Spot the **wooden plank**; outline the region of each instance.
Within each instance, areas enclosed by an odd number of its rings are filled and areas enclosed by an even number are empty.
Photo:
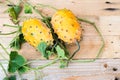
[[[119,16],[103,16],[99,17],[85,17],[83,18],[88,18],[90,20],[94,22],[98,25],[98,27],[102,33],[105,39],[105,44],[106,44],[103,52],[101,56],[101,58],[119,58],[120,56],[120,49],[119,51],[120,47],[120,35],[119,37],[120,32],[119,30],[120,30],[119,24],[120,20]],[[87,24],[83,23],[81,24],[83,29],[84,29],[83,34],[83,39],[80,43],[81,47],[81,49],[75,57],[76,59],[83,58],[93,58],[97,55],[96,54],[101,42],[99,37],[95,30],[95,29],[91,26]],[[31,59],[41,58],[40,55],[40,53],[36,52],[36,50],[31,47],[28,47],[28,44],[24,45],[23,47],[21,51],[20,49],[20,53],[26,57],[26,58],[30,59],[33,58]],[[9,36],[0,36],[0,42],[4,44],[7,48],[8,46],[8,45],[12,39],[15,35],[11,35]],[[0,26],[3,28],[0,28],[0,32],[1,31],[5,33],[16,30],[16,29],[5,27],[2,26],[2,24],[0,24]],[[3,24],[8,23],[8,24],[12,24],[10,20],[7,18],[0,18],[0,22],[4,23]],[[76,47],[74,46],[70,46],[69,48],[70,52],[73,52]],[[0,52],[4,54],[4,52],[0,50]],[[28,50],[29,48],[29,52]]]
[[[119,50],[120,46],[119,43],[120,45],[119,33],[120,35],[119,29],[120,31],[119,27],[120,28],[119,26],[120,18],[119,19],[120,16],[102,16],[102,15],[98,17],[90,15],[89,16],[85,16],[84,14],[83,18],[86,18],[94,22],[98,25],[98,27],[102,33],[105,39],[105,44],[106,42],[105,48],[101,56],[101,58],[119,58],[120,56],[120,52]],[[96,55],[98,49],[100,45],[100,41],[98,35],[93,27],[87,24],[83,23],[81,23],[83,30],[84,28],[83,35],[83,41],[80,42],[81,48],[81,49],[75,57],[76,59],[85,58],[94,58]],[[23,46],[22,50],[20,50],[20,53],[26,57],[28,59],[32,59],[41,58],[40,55],[40,53],[36,52],[37,51],[27,44]],[[16,29],[5,27],[1,26],[4,24],[9,23],[7,24],[11,24],[13,25],[11,21],[10,21],[7,16],[6,18],[0,18],[0,22],[3,24],[0,24],[0,26],[3,28],[0,28],[0,31],[7,33],[8,32],[16,30]],[[0,36],[1,40],[0,39],[1,43],[3,43],[7,48],[7,46],[12,39],[12,37],[15,35],[11,35],[9,36]],[[73,49],[77,48],[74,46],[70,46],[69,48],[70,52],[73,52]],[[85,2],[81,1],[84,3],[87,4],[89,3],[87,2],[92,3],[92,1],[90,2],[86,0]],[[99,2],[95,1],[95,3],[103,3],[104,0]],[[5,54],[1,49],[0,52],[3,54]],[[40,2],[45,4],[46,2],[42,1],[44,2]],[[28,51],[26,50],[30,49],[30,51]],[[36,17],[35,13],[34,15],[31,16],[34,16],[35,15]],[[7,58],[9,57],[5,55]],[[61,0],[60,2],[62,2]],[[33,3],[35,3],[34,1]]]
[[[99,17],[92,16],[88,17],[82,17],[96,23],[97,26],[100,30],[103,35],[109,35],[107,36],[112,35],[119,35],[120,33],[119,29],[120,31],[119,23],[120,25],[119,21],[120,23],[120,16],[103,16]],[[94,27],[85,23],[81,23],[82,28],[84,29],[83,33],[83,37],[85,35],[97,35],[97,34],[94,28],[92,28]],[[0,21],[2,24],[0,24],[0,28],[1,26],[0,31],[3,32],[8,32],[16,30],[16,29],[13,28],[3,27],[3,24],[7,24],[13,25],[12,22],[8,19],[10,18],[0,18]],[[6,37],[12,37],[10,36],[12,35],[8,36]],[[5,36],[0,36],[0,37],[4,37]]]
[[[55,7],[60,9],[61,8],[67,8],[72,10],[75,14],[80,16],[83,15],[87,15],[91,16],[89,15],[99,16],[108,15],[106,16],[115,15],[120,15],[119,12],[120,14],[120,1],[118,0],[111,0],[107,1],[109,2],[108,4],[106,0],[91,0],[93,1],[85,0],[66,0],[68,1],[62,0],[53,0],[55,1],[51,0],[38,0],[40,1],[36,0],[30,0],[30,2],[34,4],[38,3],[51,5]],[[47,11],[47,14],[53,14],[53,10],[47,9],[43,10],[42,11],[46,13]],[[4,12],[5,8],[3,8],[5,6],[1,6],[1,9],[3,9]],[[2,16],[7,17],[2,14],[4,13],[1,14],[3,15],[0,15],[2,17],[4,17]],[[109,10],[104,10],[106,9],[111,9]],[[14,0],[10,0],[13,1],[14,3]],[[0,11],[1,12],[3,10]]]
[[[39,1],[39,3],[49,4],[54,6],[58,8],[66,8],[71,9],[74,13],[75,11],[76,15],[84,15],[82,14],[87,15],[98,15],[96,16],[101,15],[99,16],[104,15],[119,15],[120,9],[119,11],[119,6],[120,2],[119,0],[110,0],[108,1],[112,3],[110,4],[106,4],[105,2],[107,1],[103,0],[98,0],[100,1],[96,0],[91,0],[93,1],[86,0],[82,1],[84,0],[68,0],[67,2],[63,0],[58,0],[55,2],[56,1],[51,1],[46,0],[42,1]],[[116,9],[117,7],[118,10],[111,10],[113,11],[107,10],[109,11],[103,9],[107,9],[105,8],[115,8]],[[31,0],[32,3],[38,3],[38,1],[36,0],[33,1]]]
[[[59,66],[58,68],[59,64],[55,64],[51,66],[47,67],[44,69],[39,71],[37,75],[39,79],[42,77],[43,77],[43,80],[60,80],[64,78],[66,78],[72,76],[76,76],[87,79],[88,80],[94,80],[92,79],[99,80],[113,80],[116,78],[114,77],[120,78],[120,59],[99,59],[94,62],[90,63],[85,63],[73,62],[69,65],[70,66],[64,69],[60,69]],[[33,67],[36,67],[44,64],[50,61],[42,60],[38,60],[36,61],[32,61],[34,62],[30,65]],[[34,72],[29,72],[23,75],[21,76],[25,79],[32,80],[34,80]],[[5,62],[7,61],[2,61],[1,59],[0,63],[1,61],[4,65],[4,66],[8,67],[7,66],[4,62]],[[1,70],[0,74],[2,75],[1,78],[1,80],[3,76],[4,78],[4,74],[1,73],[3,73]]]
[[[100,47],[101,40],[100,42],[99,37],[95,36],[88,36],[84,36],[83,41],[80,42],[81,48],[81,50],[77,53],[75,57],[76,59],[85,58],[93,58],[95,57],[99,47]],[[104,36],[105,40],[105,47],[102,53],[100,58],[120,58],[120,52],[119,48],[120,50],[120,45],[119,36]],[[37,59],[42,58],[43,60],[43,57],[41,57],[40,53],[36,51],[37,50],[28,44],[26,43],[22,46],[22,50],[21,48],[20,53],[28,59]],[[9,47],[8,46],[8,45],[12,39],[13,38],[1,38],[0,42],[4,44],[8,51],[10,51]],[[77,47],[74,45],[70,46],[68,48],[71,54]],[[1,49],[0,52],[1,53],[7,57],[8,56],[4,54],[6,53],[0,48]],[[1,60],[3,58],[1,57],[0,57]],[[94,37],[96,38],[94,39],[93,37]]]
[[[120,59],[110,59],[113,58],[120,58],[120,26],[119,28],[120,22],[120,0],[108,0],[110,1],[102,0],[91,0],[93,1],[87,0],[66,0],[68,1],[62,0],[30,0],[30,2],[34,4],[39,3],[51,5],[56,7],[57,8],[67,8],[71,10],[75,13],[76,16],[88,19],[91,21],[95,22],[102,33],[105,39],[105,47],[100,57],[101,58],[96,61],[91,63],[84,63],[74,62],[70,63],[69,67],[64,69],[59,69],[59,63],[55,64],[44,69],[39,71],[37,75],[38,79],[44,78],[42,79],[45,80],[68,80],[72,79],[85,80],[119,80],[120,78]],[[99,37],[95,30],[90,25],[83,23],[81,23],[82,26],[84,30],[83,33],[83,39],[80,43],[81,47],[81,49],[75,57],[75,59],[88,58],[94,58],[99,47],[101,42]],[[29,44],[25,43],[20,51],[21,54],[28,59],[43,59],[37,51],[32,47]],[[0,22],[3,24],[0,24],[0,31],[5,32],[9,32],[17,29],[3,27],[2,25],[6,23],[8,24],[12,24],[12,23],[9,19],[9,15],[4,13],[3,13],[6,9],[5,4],[4,6],[0,4]],[[0,36],[0,42],[5,45],[5,46],[9,52],[11,50],[7,47],[9,43],[15,35],[10,35],[12,36]],[[33,67],[38,67],[36,66],[42,65],[50,61],[51,60],[36,60],[30,65]],[[21,76],[25,79],[31,80],[35,80],[34,72],[32,71]],[[44,13],[48,15],[52,16],[55,11],[50,9],[39,9]],[[4,74],[0,66],[0,80],[4,77]],[[77,46],[71,45],[73,46],[68,46],[70,51],[72,52],[76,47]],[[8,58],[8,54],[7,56],[1,48],[0,49],[0,54],[1,54],[7,58]],[[3,64],[7,71],[7,62],[3,60],[0,61]],[[26,16],[37,17],[41,18],[38,14],[35,14],[31,15],[24,15]],[[17,74],[18,80],[20,80],[19,76]],[[19,16],[23,16],[23,13]],[[0,59],[4,59],[1,56]],[[103,59],[105,58],[111,58],[109,59]],[[16,2],[17,1],[11,0],[12,1]],[[105,9],[109,9],[110,10],[105,10]]]

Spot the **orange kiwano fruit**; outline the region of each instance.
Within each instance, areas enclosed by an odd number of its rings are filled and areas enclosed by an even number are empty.
[[[40,20],[35,18],[31,18],[31,19],[24,21],[22,28],[22,32],[24,36],[24,39],[33,46],[35,47],[39,46],[37,45],[41,43],[39,42],[46,42],[48,46],[49,45],[52,45],[53,43],[53,39],[50,29]]]
[[[78,41],[80,41],[81,37],[82,31],[80,24],[76,17],[70,10],[66,9],[61,9],[57,11],[53,16],[51,22],[53,26],[54,31],[58,36],[60,39],[69,44],[72,43],[73,43],[77,40]]]

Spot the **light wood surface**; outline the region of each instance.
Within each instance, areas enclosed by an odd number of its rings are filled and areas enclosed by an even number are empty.
[[[119,72],[120,64],[120,19],[120,0],[107,0],[109,1],[103,0],[66,0],[30,0],[30,2],[34,4],[38,3],[51,5],[56,7],[57,8],[61,9],[62,8],[66,8],[72,10],[77,17],[79,17],[84,18],[96,23],[96,24],[103,36],[105,40],[105,47],[101,55],[100,54],[100,58],[98,61],[91,63],[85,63],[87,64],[81,63],[74,63],[68,68],[64,69],[60,69],[56,68],[56,65],[49,67],[43,70],[42,70],[45,74],[45,76],[54,78],[56,76],[52,75],[51,74],[51,69],[53,73],[54,74],[58,73],[59,76],[62,72],[62,74],[66,74],[70,75],[67,73],[73,74],[73,72],[80,75],[72,75],[77,77],[76,80],[81,80],[80,78],[84,78],[82,80],[87,77],[88,79],[84,79],[87,80],[115,80],[115,78],[116,76],[120,78],[120,70]],[[90,25],[85,23],[81,23],[83,30],[84,28],[83,35],[83,39],[80,43],[81,47],[81,49],[74,58],[76,59],[87,58],[95,58],[97,52],[99,48],[101,43],[100,38],[94,28]],[[27,43],[24,43],[20,52],[21,54],[28,59],[44,59],[34,48]],[[11,24],[13,23],[9,20],[9,16],[6,14],[2,12],[8,8],[2,5],[0,5],[0,31],[3,32],[7,32],[15,30],[16,29],[5,27],[3,27],[3,24],[8,23],[6,24]],[[1,43],[6,47],[8,51],[10,50],[8,47],[9,42],[11,41],[14,36],[15,35],[12,35],[8,36],[0,36],[0,43]],[[43,9],[42,8],[42,12],[46,14],[51,16],[53,15],[55,11],[50,9],[45,9],[47,8]],[[71,54],[76,48],[75,44],[71,46],[67,46],[70,51]],[[44,63],[48,61],[44,60],[43,61],[39,61],[35,64],[33,66],[39,65],[40,63]],[[0,53],[6,57],[8,58],[8,57],[0,47]],[[39,17],[39,18],[41,17],[37,14],[32,14],[34,15],[28,15],[26,16]],[[113,66],[118,68],[118,71],[112,71]],[[30,76],[33,75],[32,71],[30,75],[30,73],[25,75],[24,77]],[[104,68],[103,65],[105,64],[108,63],[108,68]],[[52,79],[49,78],[44,80],[55,80],[57,79]],[[34,80],[34,78],[30,78],[32,79],[27,79],[30,80]],[[0,55],[0,59],[4,59],[1,57]],[[104,58],[110,58],[108,59],[102,59]],[[0,73],[1,75],[5,75],[4,74]],[[106,10],[106,9],[110,9],[111,10]],[[20,15],[23,16],[23,13]],[[119,59],[114,59],[114,58],[118,58]],[[67,80],[67,78],[66,76],[66,80]],[[10,0],[13,1],[15,0]],[[81,76],[79,77],[76,76]],[[75,79],[70,79],[73,80]],[[68,78],[70,80],[69,77]]]
[[[117,79],[119,80],[120,76],[120,59],[100,59],[96,60],[96,62],[90,63],[85,63],[71,62],[71,63],[68,68],[62,69],[58,68],[59,64],[55,64],[44,69],[39,71],[38,75],[37,73],[38,78],[42,80],[43,77],[43,80],[63,80],[68,78],[68,80],[84,80],[82,79],[89,80],[115,80],[115,78],[119,78]],[[34,71],[33,73],[32,71],[27,73],[22,76],[24,79],[33,80],[34,80]],[[43,61],[45,60],[37,61],[39,60],[35,61],[31,64],[32,67],[36,67],[40,65],[42,65],[50,61]],[[1,78],[4,77],[3,71],[1,70],[0,74],[1,76],[0,75]],[[8,66],[4,63],[8,63],[5,61],[1,60],[0,62],[2,62],[6,67]],[[70,78],[72,77],[73,79]],[[17,77],[19,77],[18,75]]]

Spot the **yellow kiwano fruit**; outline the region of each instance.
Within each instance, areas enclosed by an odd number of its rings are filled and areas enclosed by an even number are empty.
[[[22,32],[24,36],[24,39],[33,46],[35,47],[39,46],[37,45],[40,44],[42,42],[46,42],[48,46],[49,45],[52,45],[53,43],[53,39],[50,29],[40,20],[35,18],[31,18],[31,19],[24,21],[22,28]]]
[[[80,41],[81,37],[82,31],[81,27],[75,15],[69,10],[65,9],[60,9],[62,10],[58,10],[53,16],[51,22],[53,26],[54,31],[58,36],[60,39],[69,44],[71,43],[75,43],[76,39],[78,41]]]

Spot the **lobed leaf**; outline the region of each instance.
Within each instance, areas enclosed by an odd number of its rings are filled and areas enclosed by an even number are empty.
[[[10,55],[10,59],[9,63],[8,70],[10,73],[14,73],[15,72],[26,63],[26,60],[23,56],[19,55],[17,51],[11,51]]]

